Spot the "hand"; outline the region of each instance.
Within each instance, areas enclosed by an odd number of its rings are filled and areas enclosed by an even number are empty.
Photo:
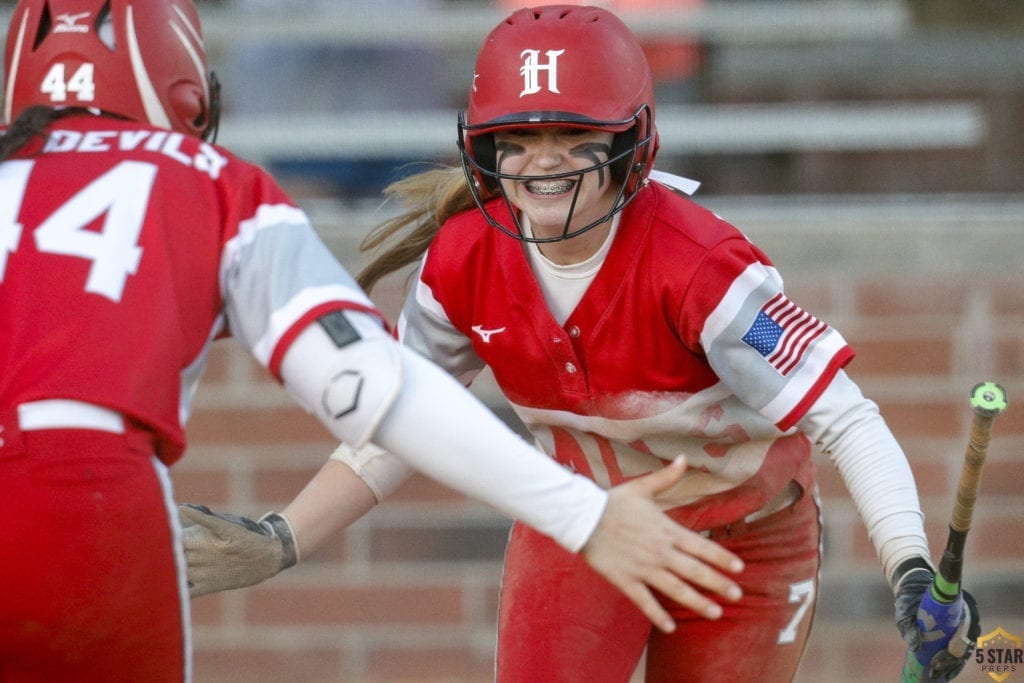
[[[954,679],[961,671],[974,648],[981,631],[979,614],[975,599],[966,591],[962,591],[965,608],[962,614],[960,625],[954,633],[945,649],[935,654],[929,667],[929,678],[939,680]],[[910,651],[915,651],[921,646],[922,636],[918,626],[918,609],[924,595],[930,588],[934,579],[934,574],[929,568],[914,566],[897,578],[895,593],[895,613],[896,623],[902,638]]]
[[[742,596],[741,588],[719,570],[737,573],[744,569],[740,558],[716,543],[676,524],[659,509],[654,499],[681,479],[686,467],[685,459],[681,457],[662,470],[614,488],[610,491],[607,506],[594,532],[582,550],[583,555],[592,568],[623,592],[663,632],[673,632],[676,624],[652,592],[652,587],[672,600],[693,610],[710,619],[718,619],[722,613],[721,606],[698,591],[694,586],[699,586],[734,602]]]
[[[183,542],[188,571],[190,597],[257,584],[298,563],[298,548],[294,533],[287,518],[278,513],[268,513],[257,521],[244,517],[211,511],[208,507],[181,503],[178,510],[183,524]]]

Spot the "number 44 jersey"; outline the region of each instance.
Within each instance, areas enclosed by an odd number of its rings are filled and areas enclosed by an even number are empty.
[[[85,114],[59,120],[40,138],[32,140],[0,165],[0,408],[8,409],[24,402],[57,398],[89,402],[123,412],[134,425],[153,434],[159,456],[168,464],[181,456],[189,404],[213,339],[231,334],[276,376],[286,347],[307,322],[328,311],[349,308],[371,310],[373,306],[313,231],[305,215],[265,171],[199,139],[138,123]]]

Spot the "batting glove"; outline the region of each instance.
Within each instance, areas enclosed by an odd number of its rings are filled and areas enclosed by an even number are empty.
[[[910,651],[916,651],[921,645],[921,635],[917,622],[918,609],[924,595],[930,588],[934,579],[934,574],[924,561],[907,560],[896,572],[895,603],[895,620],[902,638]],[[929,671],[930,679],[947,680],[955,678],[963,669],[973,650],[981,631],[980,618],[975,598],[965,589],[962,593],[965,606],[960,623],[945,650],[939,651],[932,659]]]
[[[276,512],[268,513],[256,521],[245,517],[212,511],[206,506],[182,504],[178,508],[183,525],[183,544],[186,558],[190,598],[215,592],[248,586],[261,582],[296,564],[299,558],[298,548],[292,527],[287,518]]]

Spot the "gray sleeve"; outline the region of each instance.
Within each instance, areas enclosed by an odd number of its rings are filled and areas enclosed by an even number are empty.
[[[440,302],[436,300],[430,288],[418,278],[405,301],[398,323],[398,335],[402,344],[434,362],[466,385],[486,366],[473,349],[471,340],[452,324]]]
[[[254,218],[243,223],[237,236],[226,244],[221,267],[221,284],[230,332],[266,367],[280,342],[296,325],[308,323],[310,314],[319,308],[340,307],[374,310],[374,305],[315,233],[302,210],[289,206],[263,206]]]

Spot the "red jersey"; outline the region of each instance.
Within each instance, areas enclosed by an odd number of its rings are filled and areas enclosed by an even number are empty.
[[[793,478],[807,489],[813,476],[811,444],[793,427],[853,353],[835,330],[802,311],[782,294],[782,282],[768,258],[735,227],[654,181],[625,208],[609,252],[582,299],[562,326],[552,318],[521,243],[490,227],[475,209],[449,219],[432,243],[398,325],[401,340],[466,380],[486,365],[537,443],[558,461],[608,487],[657,469],[682,452],[692,467],[668,503],[690,506],[690,528],[705,529],[736,520],[758,510]],[[496,216],[502,211],[500,199],[490,208]]]
[[[183,425],[212,340],[232,334],[275,374],[288,343],[306,323],[324,312],[345,308],[372,309],[372,305],[315,234],[305,216],[266,172],[220,148],[192,137],[140,123],[85,115],[58,120],[43,139],[30,142],[0,166],[0,408],[48,398],[74,399],[112,408],[155,436],[159,455],[167,464],[177,459],[184,448]]]

